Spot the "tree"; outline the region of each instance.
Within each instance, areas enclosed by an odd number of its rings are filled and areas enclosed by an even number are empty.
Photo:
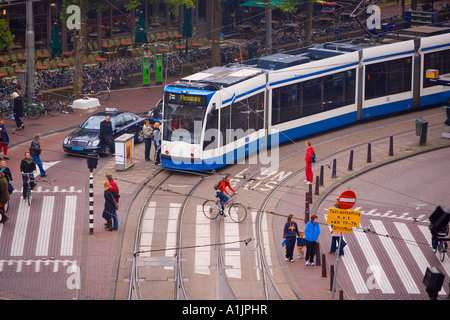
[[[0,52],[4,52],[10,50],[14,45],[14,40],[15,36],[12,34],[8,28],[7,21],[4,19],[0,19]]]

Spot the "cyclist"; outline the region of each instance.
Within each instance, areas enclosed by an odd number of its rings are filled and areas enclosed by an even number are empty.
[[[448,245],[446,239],[448,235],[449,231],[449,227],[447,224],[447,226],[438,232],[436,238],[433,237],[432,240],[432,248],[435,250],[437,250],[439,241],[443,241],[443,247],[446,251],[448,247]]]
[[[25,158],[21,160],[20,169],[22,174],[23,182],[23,197],[26,201],[28,194],[27,181],[28,183],[27,174],[31,175],[30,176],[30,186],[32,190],[34,189],[35,185],[34,178],[34,174],[36,171],[36,164],[32,158],[31,159],[31,154],[29,150],[28,149],[25,153]]]
[[[224,205],[228,200],[230,195],[229,194],[225,188],[229,188],[235,195],[237,193],[231,186],[229,182],[232,176],[228,173],[226,173],[224,177],[218,184],[216,190],[217,190],[216,195],[220,199],[221,209],[220,214],[223,215],[224,213]]]

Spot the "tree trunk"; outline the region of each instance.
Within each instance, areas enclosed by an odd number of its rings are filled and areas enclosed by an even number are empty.
[[[214,22],[212,36],[212,55],[211,60],[212,66],[220,66],[221,64],[220,49],[220,41],[221,19],[222,14],[221,9],[221,0],[214,0]]]
[[[87,17],[85,0],[80,0],[81,22],[81,26],[80,30],[77,30],[76,47],[76,53],[75,66],[74,79],[73,92],[77,97],[81,95],[81,91],[83,83],[82,84],[83,78],[83,57],[85,53],[86,39],[86,35]]]
[[[307,0],[306,14],[305,29],[305,39],[306,45],[311,45],[312,43],[312,34],[313,14],[313,1],[311,0]]]
[[[265,37],[266,53],[271,54],[272,54],[272,11],[271,0],[265,0]]]

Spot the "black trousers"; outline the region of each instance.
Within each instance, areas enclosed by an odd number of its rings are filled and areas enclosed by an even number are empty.
[[[305,260],[311,262],[309,263],[313,263],[314,261],[315,252],[316,242],[310,242],[306,240],[306,253]]]

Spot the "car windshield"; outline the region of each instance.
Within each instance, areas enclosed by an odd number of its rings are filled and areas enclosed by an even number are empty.
[[[183,141],[189,143],[196,144],[200,143],[200,138],[203,120],[206,108],[206,96],[200,96],[187,95],[166,93],[166,97],[164,109],[163,139],[167,141]]]
[[[105,121],[105,116],[94,116],[96,115],[89,117],[81,126],[81,128],[89,130],[100,130],[100,124],[104,119]]]

